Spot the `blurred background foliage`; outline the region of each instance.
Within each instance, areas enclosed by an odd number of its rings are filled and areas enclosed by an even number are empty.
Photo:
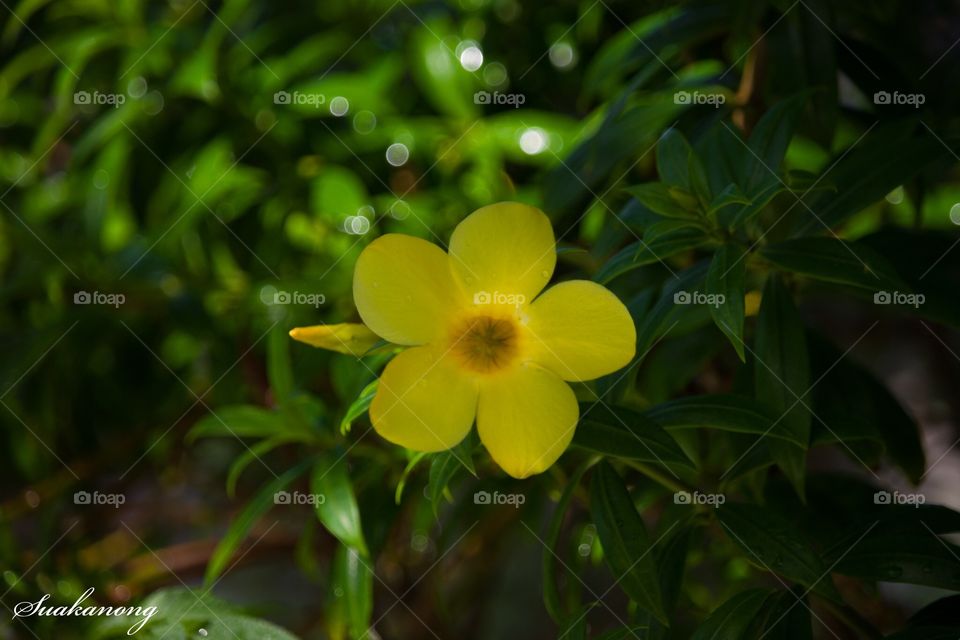
[[[925,481],[927,495],[960,505],[935,483],[955,480],[956,345],[960,182],[956,173],[960,9],[955,2],[703,1],[699,2],[326,0],[322,2],[85,0],[4,0],[0,36],[0,322],[3,446],[0,544],[6,607],[47,594],[68,603],[92,585],[99,603],[157,603],[162,612],[141,637],[289,637],[264,617],[303,637],[622,637],[699,637],[871,637],[905,627],[900,638],[957,637],[944,618],[952,600],[909,615],[960,584],[955,548],[935,537],[959,529],[951,512],[923,513],[930,536],[909,549],[923,566],[880,563],[921,525],[912,520],[846,566],[838,595],[810,577],[812,550],[833,564],[851,524],[841,517],[863,508],[878,480],[892,487]],[[655,461],[603,441],[598,449],[630,464],[594,467],[588,498],[586,441],[546,474],[522,483],[504,480],[471,439],[460,452],[476,469],[463,469],[452,455],[415,456],[377,440],[364,413],[370,384],[386,355],[356,359],[289,343],[290,327],[356,319],[350,292],[353,261],[371,237],[401,231],[444,244],[453,225],[478,206],[508,199],[532,202],[551,215],[561,249],[560,277],[590,277],[610,284],[632,308],[640,334],[636,367],[580,391],[649,413],[627,419],[674,427]],[[818,418],[802,435],[804,452],[764,445],[731,479],[720,476],[765,427],[678,412],[671,398],[726,393],[765,396],[753,351],[774,342],[793,355],[780,374],[809,359],[809,373],[790,387],[810,396]],[[603,554],[598,539],[626,526],[645,528],[622,497],[640,507],[656,548],[662,606],[643,601],[651,586],[616,586],[618,559]],[[50,619],[11,620],[0,615],[2,637],[114,637],[130,626]],[[673,505],[665,489],[709,487],[765,504],[777,513],[691,511]],[[742,534],[802,530],[813,546],[783,543],[803,573],[746,552],[720,526]],[[747,302],[728,316],[670,304],[674,293],[704,282]],[[863,255],[887,285],[927,296],[916,310],[870,306],[879,284],[863,273]],[[274,505],[275,491],[324,492],[324,507]],[[522,508],[474,505],[474,491],[522,493]],[[121,507],[75,504],[78,490],[123,495]],[[876,103],[877,92],[923,95],[923,105]],[[282,304],[284,292],[312,296],[312,304]],[[664,605],[675,624],[670,632],[655,618]],[[728,267],[717,281],[706,273],[711,260]],[[634,494],[619,493],[623,475]]]

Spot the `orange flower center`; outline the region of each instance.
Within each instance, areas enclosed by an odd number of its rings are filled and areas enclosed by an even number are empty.
[[[451,336],[452,340],[451,351],[464,368],[479,373],[490,373],[504,368],[516,360],[520,350],[520,336],[516,322],[510,318],[485,316],[473,316],[465,319],[455,326]]]

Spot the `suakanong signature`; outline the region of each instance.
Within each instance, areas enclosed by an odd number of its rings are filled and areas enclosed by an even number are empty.
[[[84,603],[96,590],[92,587],[86,590],[70,607],[64,605],[56,606],[44,604],[51,598],[50,594],[45,594],[36,602],[25,601],[17,604],[13,609],[13,618],[36,616],[67,617],[88,617],[131,616],[141,618],[127,630],[127,635],[134,635],[143,628],[146,624],[158,611],[156,606],[143,607],[139,606],[114,607],[93,605],[83,606]]]

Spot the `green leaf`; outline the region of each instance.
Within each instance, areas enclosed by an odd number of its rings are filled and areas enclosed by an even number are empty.
[[[644,240],[630,244],[610,259],[596,274],[593,279],[598,283],[605,284],[617,277],[632,270],[654,263],[659,262],[675,254],[700,246],[706,242],[707,238],[701,229],[694,227],[682,227],[660,235],[650,241]]]
[[[581,404],[580,421],[575,431],[572,444],[581,448],[610,456],[664,465],[669,469],[674,465],[694,469],[694,465],[672,437],[657,424],[644,415],[623,407],[611,407],[603,403]]]
[[[767,589],[761,589],[757,588],[741,592],[732,597],[714,611],[694,633],[690,640],[737,640],[747,638],[746,633],[758,615],[763,605],[774,591]]]
[[[337,603],[342,609],[350,637],[356,639],[365,638],[370,626],[373,608],[373,567],[354,549],[340,545],[334,554],[331,576],[331,588]]]
[[[293,374],[291,366],[289,348],[290,340],[288,334],[276,325],[270,332],[267,345],[267,372],[271,389],[277,401],[282,403],[290,396],[294,388]]]
[[[656,154],[657,171],[660,178],[666,185],[679,187],[689,192],[692,190],[689,175],[689,158],[692,152],[691,148],[684,136],[676,128],[670,127],[662,134],[657,143]]]
[[[701,262],[667,279],[657,301],[651,309],[634,318],[637,325],[637,360],[643,357],[657,339],[681,321],[684,315],[689,315],[696,312],[690,305],[677,305],[675,297],[678,293],[696,291],[704,279],[708,266],[706,262]],[[704,310],[705,322],[709,322],[708,312]]]
[[[766,617],[763,627],[763,637],[773,640],[812,640],[812,617],[806,597],[801,589],[795,588],[791,590],[785,590],[768,598],[763,607]]]
[[[805,96],[799,95],[778,103],[766,112],[754,128],[749,138],[748,147],[753,152],[748,154],[743,173],[743,186],[746,193],[752,195],[772,181],[780,184],[779,170],[796,125],[797,120],[803,106]]]
[[[354,421],[367,412],[371,403],[377,392],[379,379],[374,379],[361,391],[359,395],[350,405],[347,409],[340,423],[340,431],[345,436],[350,430]]]
[[[761,251],[762,256],[777,267],[787,271],[797,273],[820,280],[869,290],[908,291],[908,287],[884,258],[863,245],[830,237],[811,237],[790,240],[764,247]]]
[[[316,502],[316,512],[319,519],[326,529],[345,545],[357,551],[365,557],[368,555],[361,524],[360,514],[353,488],[347,470],[346,455],[334,457],[332,453],[321,457],[313,467],[310,486],[313,493],[323,497]]]
[[[780,182],[772,182],[751,196],[749,200],[745,206],[731,208],[724,211],[720,218],[720,223],[731,230],[736,230],[751,220],[762,212],[778,194],[787,190]]]
[[[813,390],[813,406],[817,406],[817,414],[835,435],[844,441],[859,437],[874,439],[882,446],[887,457],[899,467],[915,485],[919,483],[926,465],[919,428],[915,420],[885,386],[868,371],[844,357],[842,352],[824,339],[811,335],[810,345],[815,380],[819,381]],[[815,428],[812,433],[812,441],[819,430]]]
[[[810,386],[808,354],[804,327],[787,289],[779,278],[771,275],[766,284],[757,321],[755,340],[754,384],[756,398],[778,415],[785,432],[789,432],[800,445],[773,440],[768,443],[774,459],[791,481],[799,496],[803,496],[805,453],[810,436],[811,414],[809,407],[810,398],[804,398]]]
[[[128,634],[129,629],[143,620],[144,616],[128,616],[99,618],[92,635],[94,639],[141,637],[151,639],[164,638],[170,640],[196,637],[196,629],[203,628],[211,638],[232,638],[236,640],[298,640],[295,636],[276,625],[241,613],[238,608],[207,593],[179,587],[158,590],[146,597],[138,606],[142,611],[155,606],[156,612],[143,627],[132,634]]]
[[[835,571],[842,574],[875,581],[904,583],[930,586],[956,591],[960,589],[960,547],[941,539],[931,530],[921,526],[909,528],[883,526],[874,522],[875,526],[867,528],[864,535],[847,547],[835,546],[830,560],[836,560]]]
[[[237,517],[230,525],[226,533],[212,553],[205,572],[204,582],[208,587],[227,568],[227,564],[256,521],[272,507],[276,502],[275,494],[285,488],[306,471],[310,461],[305,461],[290,469],[264,486],[250,501]]]
[[[591,485],[591,513],[595,523],[606,561],[619,581],[619,585],[639,607],[651,613],[663,624],[669,624],[663,606],[657,569],[644,524],[621,478],[608,462],[603,461],[595,468]]]
[[[710,313],[718,327],[729,339],[741,361],[745,362],[743,331],[745,315],[745,260],[738,246],[724,245],[717,249],[712,260],[707,274],[706,283],[707,293],[722,297],[722,302],[709,306]]]
[[[953,251],[957,234],[944,230],[920,230],[891,227],[857,239],[860,244],[868,247],[888,260],[898,274],[906,280],[910,290],[917,298],[922,295],[923,304],[916,305],[900,304],[889,307],[892,312],[918,315],[955,328],[960,327],[960,296],[956,295],[956,284],[960,279],[960,252]]]
[[[745,205],[751,204],[753,200],[743,194],[738,185],[730,183],[712,198],[707,208],[708,215],[712,215],[728,206],[740,204]]]
[[[709,428],[731,432],[764,435],[802,446],[805,442],[770,414],[766,406],[760,404],[752,398],[744,396],[719,394],[713,395],[705,394],[674,399],[654,406],[645,410],[645,415],[668,431],[696,428]]]
[[[549,528],[541,558],[544,605],[550,616],[558,625],[562,625],[567,618],[564,612],[557,586],[556,573],[556,561],[564,562],[561,553],[558,549],[563,524],[569,505],[574,493],[579,487],[581,479],[590,466],[589,462],[580,467],[569,479],[551,517]]]
[[[265,439],[252,445],[238,456],[231,465],[229,469],[226,481],[226,487],[227,493],[231,498],[235,497],[236,485],[243,471],[255,460],[259,460],[270,451],[285,444],[298,441],[299,439],[295,437],[287,435],[283,435]]]
[[[438,516],[439,508],[447,487],[459,470],[466,469],[473,477],[477,476],[473,461],[473,451],[476,445],[475,437],[472,432],[462,442],[452,449],[439,452],[432,457],[429,474],[427,494],[432,504],[434,516]]]
[[[693,219],[699,218],[698,202],[692,194],[679,187],[673,187],[661,182],[651,182],[630,187],[625,190],[642,204],[655,213],[668,218]]]
[[[728,502],[718,508],[717,512],[720,522],[732,541],[743,549],[748,560],[763,570],[779,574],[797,582],[823,596],[839,602],[840,598],[828,572],[828,566],[821,557],[803,537],[794,525],[766,507]]]
[[[250,405],[235,405],[217,408],[215,412],[200,419],[191,429],[187,437],[188,442],[205,437],[241,437],[260,438],[278,435],[285,430],[285,425],[281,415],[275,412],[262,407]]]
[[[827,164],[831,181],[839,187],[838,193],[821,193],[807,204],[817,216],[813,216],[805,208],[793,235],[806,235],[822,232],[825,227],[835,227],[863,209],[881,200],[896,187],[908,183],[915,175],[934,166],[954,163],[952,152],[939,140],[923,129],[914,137],[915,122],[881,124],[872,129],[850,150],[844,149],[838,159]],[[946,145],[955,145],[955,141],[947,140]]]

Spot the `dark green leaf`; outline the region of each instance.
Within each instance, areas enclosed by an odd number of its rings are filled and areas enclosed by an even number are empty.
[[[651,309],[635,319],[637,326],[637,359],[641,359],[658,338],[671,329],[682,319],[681,315],[689,315],[696,312],[698,305],[677,305],[675,295],[683,293],[689,293],[698,289],[705,277],[709,265],[705,262],[701,262],[667,279],[657,301]],[[709,322],[709,312],[702,308],[705,322]]]
[[[581,404],[581,418],[573,439],[573,445],[592,451],[611,456],[651,463],[661,464],[669,468],[673,465],[694,469],[693,464],[673,438],[657,424],[641,414],[626,408],[611,407],[603,403]]]
[[[803,106],[804,96],[797,96],[780,102],[766,112],[754,128],[747,143],[750,149],[744,169],[742,184],[746,193],[752,195],[771,182],[780,183],[779,172],[787,147],[792,137],[798,117]]]
[[[567,510],[574,493],[579,487],[583,475],[589,468],[589,464],[583,464],[568,481],[551,517],[547,537],[545,541],[541,559],[544,603],[547,610],[553,620],[559,624],[563,623],[565,616],[557,586],[556,573],[556,564],[563,561],[559,545],[560,537]]]
[[[922,130],[913,137],[914,125],[898,123],[882,124],[872,129],[849,152],[845,149],[837,160],[828,164],[830,180],[840,188],[837,193],[821,193],[807,203],[816,216],[804,209],[794,235],[806,235],[823,232],[825,227],[834,227],[869,206],[880,200],[898,186],[908,183],[917,173],[936,165],[945,165],[954,161],[953,155],[939,139]]]
[[[817,552],[801,535],[795,526],[771,510],[765,507],[727,502],[718,508],[718,516],[723,527],[734,542],[744,550],[746,558],[763,570],[779,574],[797,582],[828,598],[840,601],[828,571],[828,566]]]
[[[710,615],[692,636],[690,640],[738,640],[746,638],[746,633],[758,615],[763,605],[773,592],[768,589],[750,589],[737,594],[728,600]]]
[[[646,410],[645,415],[668,431],[696,428],[710,428],[731,432],[755,434],[779,439],[802,446],[805,442],[769,413],[766,407],[752,398],[744,396],[719,395],[699,395],[679,398],[656,405]]]
[[[817,422],[811,438],[821,442],[838,438],[846,441],[861,438],[873,439],[881,444],[888,458],[899,466],[913,483],[919,483],[926,464],[918,427],[915,421],[885,386],[866,370],[844,357],[842,352],[825,340],[814,336],[810,342],[815,378],[819,381],[813,391],[813,403],[817,408],[817,414],[830,429]]]
[[[869,580],[915,584],[960,591],[960,547],[947,542],[925,527],[906,530],[902,527],[887,527],[875,522],[859,539],[853,541],[847,548],[834,547],[834,554],[840,554],[836,559],[835,571],[842,574]]]
[[[656,213],[669,218],[684,218],[697,219],[699,215],[697,199],[687,191],[679,187],[671,186],[662,182],[651,182],[627,188],[625,191],[634,197],[642,204]]]
[[[596,525],[605,558],[620,586],[639,607],[651,613],[662,623],[668,624],[662,601],[656,564],[648,539],[646,529],[621,478],[608,462],[602,462],[595,468],[591,485],[591,513]]]
[[[812,640],[812,615],[805,595],[802,589],[794,588],[772,596],[765,602],[763,607],[766,618],[763,625],[763,637],[773,640]]]
[[[762,256],[779,268],[821,280],[870,290],[907,291],[908,287],[884,258],[866,247],[859,244],[830,237],[810,237],[791,240],[766,246],[761,252]]]
[[[765,287],[756,326],[754,376],[755,396],[775,413],[785,432],[791,433],[796,444],[770,440],[768,445],[775,460],[793,484],[799,495],[803,496],[805,453],[810,435],[811,413],[809,407],[810,398],[805,398],[810,385],[808,354],[804,327],[789,292],[779,278],[771,275]]]
[[[709,306],[710,313],[718,327],[729,339],[740,359],[745,362],[743,331],[745,312],[745,265],[744,256],[739,247],[731,245],[723,245],[717,249],[711,262],[706,281],[706,293],[715,295],[721,302]]]
[[[684,136],[676,129],[671,127],[662,134],[657,144],[656,153],[657,170],[661,180],[667,186],[675,186],[687,191],[692,191],[689,176],[688,161],[692,151]]]
[[[673,255],[696,247],[705,243],[707,239],[702,230],[695,227],[683,227],[661,235],[649,241],[643,240],[630,244],[610,259],[597,273],[593,279],[601,284],[605,284],[623,274],[646,265],[661,261]]]
[[[282,433],[285,428],[284,420],[279,414],[265,408],[251,405],[232,405],[218,408],[209,415],[199,420],[190,431],[187,437],[188,441],[206,437],[243,437],[258,438],[274,436]]]

